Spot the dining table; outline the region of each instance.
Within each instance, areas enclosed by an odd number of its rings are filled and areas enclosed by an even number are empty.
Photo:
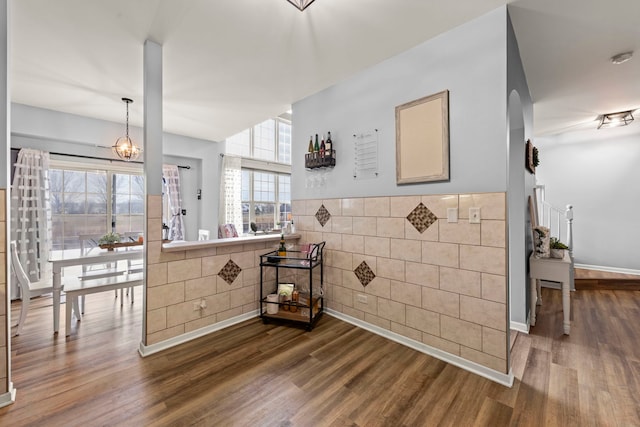
[[[97,248],[86,254],[82,255],[80,250],[76,250],[52,251],[49,260],[51,264],[53,279],[53,318],[54,334],[58,333],[59,327],[61,296],[63,290],[63,281],[62,276],[63,268],[73,266],[79,266],[97,264],[107,264],[117,262],[123,260],[138,260],[143,258],[142,243],[138,246],[118,248],[111,250],[101,249]]]

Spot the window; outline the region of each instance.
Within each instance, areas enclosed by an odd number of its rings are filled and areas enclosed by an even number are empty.
[[[255,126],[254,125],[253,142],[253,158],[271,161],[275,160],[276,149],[275,120],[269,119]]]
[[[291,164],[291,141],[292,127],[290,122],[281,118],[267,120],[253,127],[226,139],[226,153],[236,155],[248,159],[254,159],[269,162],[275,161],[286,164]]]
[[[79,248],[79,234],[103,234],[109,231],[114,231],[120,233],[142,231],[144,223],[144,178],[141,174],[100,169],[84,169],[52,161],[50,172],[50,195],[52,218],[52,249],[57,250]]]
[[[250,230],[250,223],[255,222],[258,230],[266,230],[275,228],[280,223],[291,220],[290,179],[290,175],[244,169],[242,169],[242,200],[243,222],[243,232],[247,234]]]
[[[291,220],[291,183],[290,176],[292,127],[290,122],[281,118],[267,120],[231,137],[226,140],[226,153],[242,157],[242,180],[240,197],[242,204],[242,225],[243,233],[250,233],[250,223],[254,222],[259,230],[266,230],[275,228]]]
[[[248,129],[227,139],[226,140],[226,152],[229,154],[233,154],[242,157],[251,157],[251,129]]]
[[[291,164],[291,124],[279,120],[278,125],[278,161],[287,164]]]

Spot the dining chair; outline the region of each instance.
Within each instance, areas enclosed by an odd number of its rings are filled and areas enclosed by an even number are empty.
[[[16,336],[20,334],[24,325],[28,312],[31,298],[53,292],[53,286],[51,281],[47,280],[43,280],[36,282],[31,281],[25,272],[20,262],[18,255],[16,242],[11,240],[10,244],[11,260],[11,264],[21,290],[21,310],[18,322],[16,331],[14,335]]]

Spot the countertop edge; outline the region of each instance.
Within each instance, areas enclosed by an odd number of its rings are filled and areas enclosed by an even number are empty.
[[[267,235],[251,236],[219,239],[200,241],[176,241],[169,243],[164,243],[162,246],[162,252],[173,252],[204,249],[231,246],[264,242],[276,242],[280,240],[280,234],[269,234]],[[295,233],[284,235],[285,241],[292,240],[296,240],[302,237],[300,234]]]

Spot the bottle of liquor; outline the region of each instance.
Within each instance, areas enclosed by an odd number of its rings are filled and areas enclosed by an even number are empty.
[[[325,157],[325,149],[326,151],[324,136],[321,142],[320,149],[320,156],[321,158]]]
[[[284,233],[281,233],[280,245],[278,249],[277,255],[280,257],[285,257],[286,255],[286,249],[284,237]]]
[[[310,136],[310,139],[308,147],[308,152],[311,153],[314,151],[313,140],[312,136]]]
[[[325,155],[329,157],[332,157],[332,148],[333,150],[331,135],[329,131],[327,134],[328,135],[325,144]]]
[[[315,139],[314,152],[319,152],[320,148],[318,140],[318,134],[315,134]]]

